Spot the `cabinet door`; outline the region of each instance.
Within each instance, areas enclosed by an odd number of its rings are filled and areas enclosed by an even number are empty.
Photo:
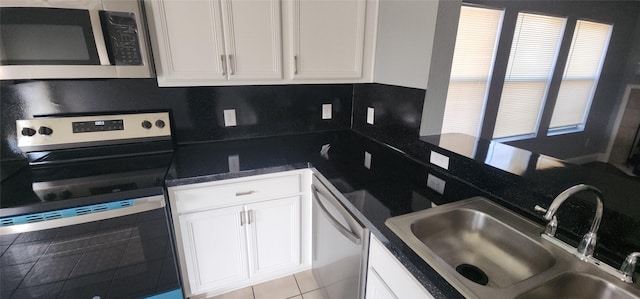
[[[225,59],[220,2],[212,0],[147,0],[145,4],[150,18],[150,29],[152,37],[158,82],[160,86],[188,85],[195,85],[199,82],[209,82],[213,80],[226,80]]]
[[[371,235],[370,240],[368,274],[367,280],[366,299],[389,298],[401,298],[432,299],[434,298],[416,279],[392,254],[378,239]]]
[[[322,79],[361,78],[362,71],[365,29],[366,0],[345,0],[337,1],[315,0],[293,0],[292,11],[293,28],[290,32],[293,41],[292,52],[294,59],[293,67],[294,79]]]
[[[249,220],[249,250],[251,270],[252,275],[259,276],[264,275],[300,265],[301,261],[300,256],[300,196],[279,199],[245,205]]]
[[[280,0],[222,0],[223,17],[225,30],[225,44],[227,56],[229,80],[249,80],[282,79],[282,65],[281,58],[282,54],[281,21]]]
[[[366,294],[365,298],[368,299],[397,299],[397,298],[373,268],[369,268],[367,275]]]
[[[249,278],[249,268],[247,263],[246,227],[241,225],[243,209],[242,205],[183,215],[179,217],[182,238],[191,294],[198,294],[211,289],[244,280]]]

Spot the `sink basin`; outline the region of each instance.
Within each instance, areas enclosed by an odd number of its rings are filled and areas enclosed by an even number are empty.
[[[545,283],[540,286],[517,297],[517,299],[534,299],[557,298],[574,298],[587,299],[591,298],[598,299],[617,298],[621,299],[632,298],[638,298],[633,295],[623,290],[615,285],[597,277],[571,272],[561,275]]]
[[[461,208],[451,210],[412,221],[410,225],[412,234],[416,237],[435,254],[464,277],[476,283],[490,287],[505,288],[551,268],[556,262],[551,253],[533,240],[525,236],[511,227],[484,212]]]
[[[571,253],[574,248],[564,249],[541,236],[545,228],[520,216],[482,197],[476,197],[388,219],[385,223],[407,246],[427,263],[464,296],[468,298],[516,298],[521,299],[544,298],[640,298],[640,283],[626,284],[606,270],[603,265],[584,262]]]

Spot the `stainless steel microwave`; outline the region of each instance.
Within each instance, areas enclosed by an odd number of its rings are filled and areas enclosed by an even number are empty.
[[[1,0],[0,5],[0,80],[24,79],[75,78],[150,78],[153,73],[141,1],[135,0]]]

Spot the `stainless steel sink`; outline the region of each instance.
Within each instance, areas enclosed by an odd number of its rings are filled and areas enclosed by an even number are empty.
[[[455,209],[413,221],[410,226],[413,234],[434,253],[463,276],[477,283],[491,287],[504,288],[526,279],[550,268],[557,262],[550,252],[530,238],[520,233],[504,223],[481,211],[466,209]]]
[[[517,297],[517,299],[536,299],[559,298],[576,298],[587,299],[591,298],[596,299],[621,298],[620,299],[628,298],[631,299],[636,297],[611,283],[594,276],[571,272],[561,275],[545,283],[540,286]]]
[[[544,228],[482,197],[476,197],[465,200],[417,212],[391,218],[386,221],[386,225],[395,233],[413,250],[466,297],[471,298],[589,298],[584,295],[595,295],[599,298],[640,298],[640,287],[624,283],[591,264],[584,262],[540,236]],[[581,288],[580,284],[588,284],[591,289],[585,294],[586,288]]]

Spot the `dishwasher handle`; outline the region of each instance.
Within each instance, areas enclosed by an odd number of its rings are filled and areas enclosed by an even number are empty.
[[[329,221],[341,234],[347,238],[353,243],[358,245],[362,243],[362,239],[359,236],[349,229],[345,227],[332,215],[329,212],[322,202],[320,198],[320,192],[317,187],[312,185],[312,190],[313,196],[323,214],[327,217]]]

